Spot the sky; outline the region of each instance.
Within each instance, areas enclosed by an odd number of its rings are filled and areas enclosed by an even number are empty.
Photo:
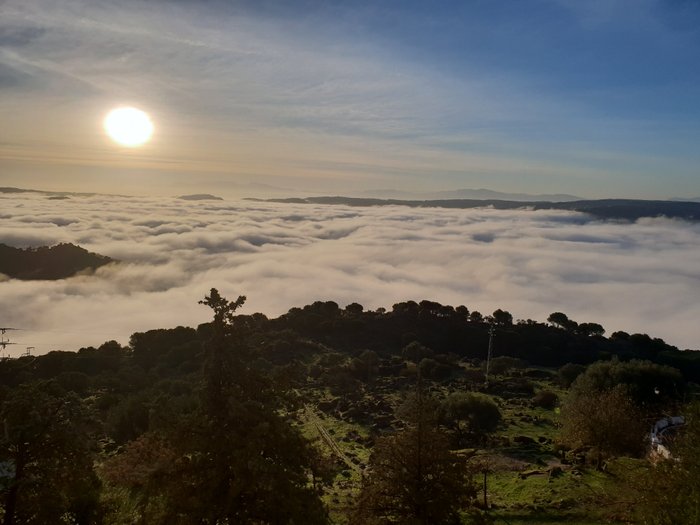
[[[0,186],[152,196],[207,192],[234,198],[267,189],[278,194],[350,194],[389,188],[415,192],[475,188],[532,193],[567,193],[583,197],[700,198],[700,67],[700,3],[689,0],[566,0],[378,1],[88,0],[3,0],[0,6]],[[152,140],[140,148],[121,148],[106,136],[101,123],[108,110],[125,104],[147,110],[156,126]]]
[[[115,339],[125,345],[133,332],[180,325],[193,326],[210,320],[210,310],[196,303],[214,286],[229,300],[244,294],[248,299],[241,313],[261,312],[271,318],[318,300],[333,300],[343,307],[355,301],[372,310],[407,300],[432,300],[489,314],[500,307],[517,318],[545,322],[551,312],[561,311],[577,322],[599,322],[609,335],[619,330],[659,337],[681,348],[700,349],[700,304],[697,300],[700,277],[700,224],[657,218],[628,223],[599,221],[583,214],[558,210],[518,210],[324,206],[231,200],[219,201],[184,201],[169,197],[124,197],[97,195],[57,200],[41,193],[0,194],[0,242],[19,247],[71,242],[121,261],[101,268],[94,273],[55,281],[1,281],[0,325],[23,329],[5,335],[18,344],[4,350],[14,357],[32,345],[35,353],[77,349]]]

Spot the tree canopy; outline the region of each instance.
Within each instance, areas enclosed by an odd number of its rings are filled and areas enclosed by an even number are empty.
[[[496,430],[502,418],[501,413],[497,405],[490,396],[481,393],[463,392],[454,392],[445,398],[440,404],[438,408],[439,421],[455,432],[460,440],[469,435],[478,440],[482,439],[485,435]]]
[[[406,428],[395,435],[382,438],[376,443],[370,459],[369,472],[363,481],[356,510],[350,522],[358,525],[385,524],[448,525],[460,523],[459,510],[464,508],[475,495],[475,488],[465,463],[450,451],[448,439],[438,428],[435,413],[438,404],[420,389],[401,409],[401,413],[406,419]]]
[[[613,454],[640,454],[643,449],[643,438],[646,428],[639,410],[622,385],[606,390],[589,392],[585,395],[570,398],[564,405],[562,411],[562,441],[572,447],[587,446],[593,447],[597,467],[601,469],[603,458]]]
[[[80,399],[74,394],[65,392],[57,383],[41,381],[23,385],[11,392],[1,405],[0,416],[4,429],[0,437],[0,483],[2,487],[3,525],[17,524],[56,523],[59,518],[63,523],[91,523],[97,514],[99,482],[93,470],[93,458],[96,447],[91,434],[92,423],[89,413]]]
[[[297,523],[322,524],[327,522],[325,510],[313,486],[309,483],[312,453],[303,437],[279,414],[280,400],[268,380],[252,368],[247,346],[245,321],[234,317],[234,312],[245,303],[245,296],[229,302],[214,289],[202,302],[214,311],[211,337],[206,344],[199,399],[193,410],[169,421],[167,416],[159,427],[152,429],[130,445],[124,453],[114,458],[107,467],[107,476],[114,483],[130,488],[141,487],[140,512],[151,523]]]
[[[679,370],[671,367],[654,363],[650,361],[636,360],[625,362],[617,360],[610,361],[600,361],[590,365],[573,381],[571,397],[588,397],[593,393],[597,393],[612,389],[619,385],[623,386],[630,398],[638,408],[649,408],[670,403],[681,398],[685,386],[685,382]]]

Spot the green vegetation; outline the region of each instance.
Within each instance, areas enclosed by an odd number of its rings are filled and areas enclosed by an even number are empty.
[[[489,395],[471,392],[453,392],[446,397],[437,408],[437,412],[440,423],[455,433],[457,444],[466,445],[468,440],[472,444],[483,441],[488,434],[496,430],[502,418],[501,413],[497,405]]]
[[[645,465],[644,473],[634,479],[645,497],[637,509],[637,518],[640,523],[651,525],[688,525],[700,523],[700,485],[698,481],[700,473],[700,403],[696,402],[686,408],[687,425],[673,444],[674,461],[659,461],[652,465]]]
[[[233,314],[246,301],[244,296],[230,303],[213,289],[203,303],[214,310],[211,338],[204,345],[204,361],[198,395],[191,411],[183,411],[182,406],[168,407],[166,399],[164,411],[167,416],[127,446],[125,451],[106,462],[103,472],[108,482],[127,489],[135,495],[142,520],[150,524],[229,523],[269,523],[290,522],[320,524],[327,522],[325,511],[313,486],[306,481],[312,466],[311,451],[299,433],[278,415],[276,408],[277,399],[268,380],[251,367],[252,360],[245,342],[246,326],[239,324]]]
[[[459,457],[451,451],[447,437],[438,426],[436,416],[437,402],[422,391],[420,383],[417,392],[399,410],[405,416],[406,427],[392,435],[380,437],[373,449],[367,476],[363,480],[356,508],[352,514],[350,522],[354,524],[401,524],[408,523],[441,525],[459,523],[459,511],[468,505],[474,494],[474,488],[470,478],[469,471]]]
[[[643,445],[645,426],[641,414],[622,385],[608,390],[590,392],[585,395],[571,396],[563,411],[562,418],[563,423],[562,441],[573,448],[591,446],[596,454],[596,467],[600,470],[604,458],[613,454],[638,455],[643,451]]]
[[[686,404],[700,378],[700,354],[676,349],[646,335],[617,332],[607,338],[596,327],[583,329],[560,312],[549,317],[550,324],[514,320],[502,309],[489,316],[428,301],[399,303],[390,310],[366,311],[357,303],[344,309],[332,302],[316,302],[272,320],[261,314],[239,315],[245,297],[230,302],[213,290],[203,303],[213,310],[213,322],[194,327],[134,333],[127,348],[113,341],[94,348],[0,361],[0,518],[3,524],[58,523],[84,524],[235,523],[520,523],[696,523],[700,502],[697,489],[700,411]],[[650,458],[645,432],[655,420],[668,415],[687,415],[689,424],[664,439],[675,459]],[[487,384],[484,362],[491,326],[496,331]]]

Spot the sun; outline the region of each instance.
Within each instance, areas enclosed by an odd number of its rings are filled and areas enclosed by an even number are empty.
[[[104,129],[111,139],[123,146],[130,147],[137,147],[146,143],[151,137],[154,130],[154,126],[148,114],[142,110],[132,107],[120,107],[111,110],[106,116],[103,123]]]

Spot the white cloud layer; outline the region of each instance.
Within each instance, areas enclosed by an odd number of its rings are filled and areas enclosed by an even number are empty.
[[[33,345],[39,354],[55,349],[71,350],[113,339],[126,343],[132,332],[207,322],[210,313],[197,302],[214,286],[230,299],[240,294],[249,296],[244,313],[259,311],[273,317],[316,300],[333,300],[343,306],[356,300],[370,310],[407,299],[428,299],[490,313],[497,308],[507,309],[517,318],[531,318],[542,321],[553,311],[563,311],[576,321],[598,321],[609,331],[645,332],[683,348],[700,348],[700,302],[700,225],[662,219],[645,219],[633,224],[602,222],[564,211],[410,209],[403,207],[364,208],[229,201],[184,201],[168,198],[82,197],[53,201],[40,194],[0,194],[0,242],[21,247],[70,242],[122,261],[99,269],[96,274],[57,281],[0,281],[0,326],[16,326],[26,331],[12,333],[11,356]]]

